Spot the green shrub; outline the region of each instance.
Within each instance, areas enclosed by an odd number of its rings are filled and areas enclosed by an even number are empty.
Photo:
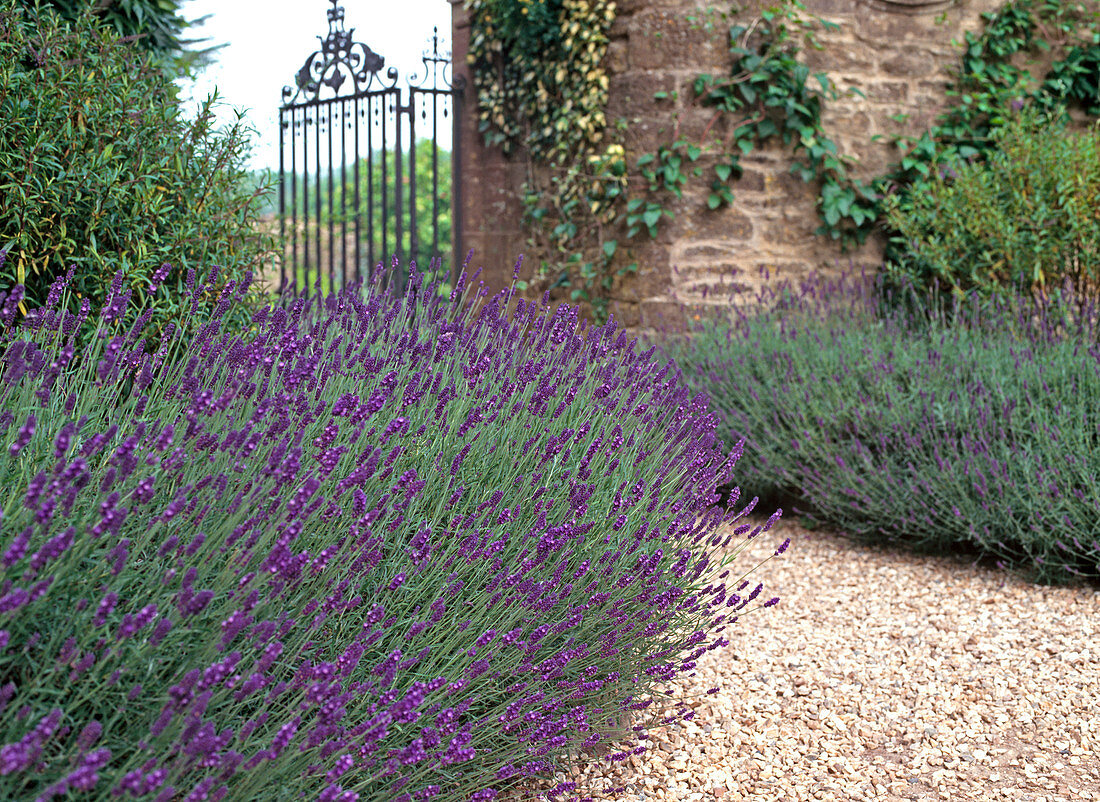
[[[827,285],[821,282],[767,291],[757,309],[744,309],[732,319],[703,319],[688,340],[668,348],[693,390],[706,394],[728,448],[744,448],[738,479],[743,489],[770,504],[790,494],[811,522],[827,525],[865,541],[895,543],[923,551],[976,553],[996,559],[1041,581],[1063,582],[1100,574],[1100,546],[1096,526],[1100,508],[1100,347],[1095,344],[1096,307],[1087,308],[1081,326],[1069,326],[1057,300],[959,301],[945,318],[894,311],[898,305],[880,303],[880,285],[845,280]]]
[[[181,296],[190,268],[203,283],[217,265],[223,282],[261,271],[275,240],[255,228],[257,193],[246,185],[247,129],[240,120],[223,131],[212,127],[214,97],[207,100],[192,123],[182,117],[171,82],[140,53],[86,15],[70,25],[50,10],[25,11],[13,0],[0,0],[0,203],[0,248],[9,252],[0,276],[0,290],[24,283],[27,292],[22,310],[44,302],[51,282],[75,263],[74,293],[95,308],[102,305],[115,272],[122,271],[135,310],[149,306],[155,328],[169,320],[184,321],[188,316]],[[163,263],[172,265],[166,292],[152,298],[144,290]]]
[[[1065,121],[1025,107],[992,135],[996,146],[982,162],[967,163],[956,159],[930,178],[923,190],[886,199],[888,223],[897,231],[896,253],[902,254],[891,263],[890,270],[926,288],[935,280],[958,291],[978,290],[987,293],[1007,288],[1020,292],[1058,287],[1068,280],[1081,297],[1096,293],[1100,269],[1100,123],[1081,133],[1068,133]]]
[[[186,20],[182,15],[183,0],[19,0],[19,5],[32,10],[40,4],[55,9],[65,20],[74,21],[84,12],[91,13],[99,23],[123,37],[132,37],[137,47],[157,59],[169,75],[191,74],[212,61],[211,53],[218,48],[210,47],[195,51],[186,47],[203,40],[183,39],[184,30],[202,20]]]

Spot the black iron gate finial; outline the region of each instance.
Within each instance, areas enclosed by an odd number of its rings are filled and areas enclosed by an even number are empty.
[[[424,74],[421,76],[416,73],[409,75],[409,84],[423,90],[463,91],[465,84],[465,77],[460,75],[456,79],[452,79],[452,55],[450,51],[440,52],[439,45],[440,41],[438,26],[433,26],[430,51],[424,50],[421,57],[424,67]]]
[[[285,86],[282,95],[284,105],[307,102],[314,102],[320,99],[323,86],[329,86],[335,98],[340,96],[340,89],[348,78],[352,79],[350,95],[359,94],[368,90],[376,80],[381,83],[379,75],[385,64],[385,59],[363,43],[354,41],[355,28],[345,29],[345,9],[335,0],[329,0],[331,8],[327,10],[328,31],[325,37],[318,36],[322,46],[308,57],[295,76],[295,87]],[[385,75],[392,87],[397,81],[397,71],[391,67]]]

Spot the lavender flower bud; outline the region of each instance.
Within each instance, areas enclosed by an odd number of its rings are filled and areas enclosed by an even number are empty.
[[[23,425],[19,430],[16,439],[9,447],[9,454],[14,457],[18,455],[29,443],[35,433],[37,418],[32,412],[27,417]]]

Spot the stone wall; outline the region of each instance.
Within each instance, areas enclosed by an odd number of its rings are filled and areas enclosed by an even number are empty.
[[[791,157],[779,144],[743,158],[744,176],[732,186],[736,197],[731,207],[711,212],[705,205],[713,157],[702,156],[703,178],[689,179],[682,200],[670,199],[676,220],[663,223],[656,241],[643,233],[619,249],[617,265],[637,260],[640,271],[614,281],[610,310],[626,327],[648,329],[679,317],[683,303],[727,302],[731,270],[740,284],[751,289],[766,276],[795,279],[813,270],[835,270],[850,264],[874,268],[881,262],[882,242],[871,241],[857,251],[843,254],[835,243],[812,234],[818,223],[814,188],[789,173]],[[923,0],[804,0],[809,12],[839,24],[839,30],[818,35],[824,49],[804,51],[812,70],[827,72],[841,92],[856,87],[865,97],[850,94],[828,104],[824,123],[844,154],[859,158],[856,177],[879,175],[897,156],[888,140],[891,133],[919,135],[946,104],[947,69],[958,64],[959,51],[951,42],[981,27],[981,13],[1002,5],[1001,0],[961,0],[953,4]],[[673,139],[677,123],[679,133],[700,144],[718,135],[729,146],[732,127],[714,119],[714,111],[693,104],[692,81],[700,73],[728,74],[727,25],[718,20],[711,31],[703,29],[704,12],[730,8],[691,0],[620,0],[606,60],[610,82],[608,120],[626,119],[627,164]],[[465,243],[476,250],[474,266],[484,265],[487,283],[494,289],[508,284],[516,256],[525,250],[520,192],[526,169],[523,158],[504,159],[498,148],[486,148],[476,129],[476,97],[470,84],[463,132]],[[460,2],[455,2],[454,31],[456,74],[469,74],[465,59],[468,25]],[[756,1],[735,16],[739,20],[751,19],[755,10],[771,3]],[[652,96],[660,90],[677,92],[677,99],[657,101]],[[631,175],[632,187],[645,186],[640,176]],[[529,253],[525,275],[538,260]],[[910,115],[904,124],[890,119],[899,114]],[[876,133],[887,141],[873,143]]]

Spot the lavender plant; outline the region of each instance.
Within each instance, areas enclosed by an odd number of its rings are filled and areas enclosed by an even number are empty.
[[[576,311],[487,294],[464,274],[449,298],[414,279],[403,298],[378,290],[300,299],[260,310],[248,332],[222,328],[222,319],[248,286],[227,283],[215,311],[189,342],[166,330],[155,353],[144,348],[143,321],[125,319],[126,291],[117,279],[85,353],[73,347],[88,310],[67,312],[67,277],[54,283],[46,308],[13,327],[19,288],[3,302],[0,379],[0,564],[0,797],[9,799],[276,800],[481,800],[561,765],[570,751],[604,742],[626,714],[636,731],[609,759],[645,750],[635,734],[656,722],[692,716],[687,704],[668,695],[667,683],[730,639],[722,630],[749,612],[777,602],[727,566],[779,513],[756,527],[739,521],[756,503],[728,513],[712,506],[715,486],[729,480],[736,459],[718,447],[714,418],[674,371],[613,328],[578,325]],[[207,290],[190,283],[193,305]]]
[[[799,284],[777,284],[761,292],[756,305],[741,306],[731,318],[702,319],[688,340],[667,346],[695,391],[705,392],[720,421],[718,430],[728,446],[746,441],[738,475],[745,488],[768,499],[792,494],[810,522],[831,526],[865,541],[899,543],[925,551],[986,555],[1041,582],[1072,582],[1100,575],[1100,548],[1095,527],[1100,506],[1100,347],[1097,343],[1097,308],[1067,288],[1049,295],[930,303],[884,302],[882,279],[846,275],[831,281],[816,276]]]

